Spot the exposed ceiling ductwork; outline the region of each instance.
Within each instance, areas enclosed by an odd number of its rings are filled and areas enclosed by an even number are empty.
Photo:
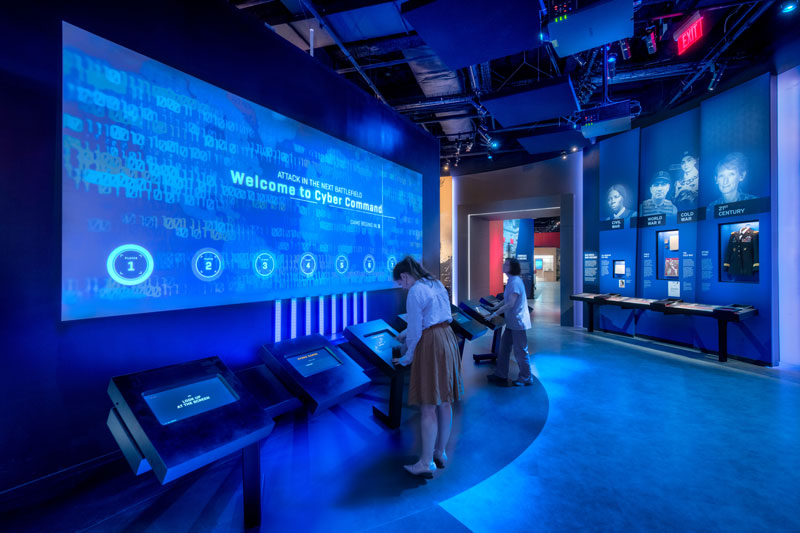
[[[627,35],[622,50],[618,40],[563,57],[557,57],[570,43],[559,42],[556,52],[547,40],[548,25],[554,22],[541,10],[543,33],[530,40],[532,28],[540,28],[539,10],[548,6],[538,2],[532,13],[528,0],[505,0],[501,10],[496,2],[439,0],[415,3],[385,0],[251,0],[232,4],[268,25],[298,47],[309,51],[309,30],[314,29],[315,58],[382,100],[440,139],[442,157],[466,156],[466,146],[503,143],[491,151],[499,156],[489,163],[499,165],[505,154],[512,154],[508,160],[521,161],[519,152],[524,152],[517,138],[527,139],[565,125],[573,128],[574,116],[554,117],[528,124],[506,125],[487,110],[483,102],[532,89],[546,79],[569,75],[581,110],[605,101],[604,91],[611,100],[637,99],[642,118],[704,95],[710,87],[723,86],[747,68],[752,68],[752,58],[765,59],[783,34],[773,28],[779,22],[786,36],[794,31],[783,23],[774,0],[761,2],[699,2],[692,0],[646,0],[633,3],[633,35]],[[698,11],[704,16],[703,39],[685,54],[678,55],[672,33]],[[619,58],[614,76],[604,81],[604,52]],[[414,19],[407,11],[432,12],[436,20]],[[486,148],[475,147],[469,157],[487,153]],[[491,58],[475,59],[489,50]],[[419,34],[412,20],[420,25]],[[419,6],[433,6],[420,11]],[[761,61],[765,70],[769,62]],[[750,36],[746,46],[744,36]]]

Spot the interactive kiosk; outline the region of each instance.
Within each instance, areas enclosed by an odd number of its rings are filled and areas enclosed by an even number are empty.
[[[660,300],[654,300],[641,298],[623,297],[618,294],[611,293],[607,294],[581,293],[569,296],[571,300],[586,302],[589,308],[587,329],[589,333],[594,331],[594,305],[615,305],[626,308],[657,311],[666,314],[679,314],[701,316],[717,319],[718,328],[718,357],[721,362],[727,361],[727,326],[729,322],[740,322],[758,314],[758,310],[751,305],[733,304],[725,306],[685,302],[676,298],[668,298]]]
[[[452,319],[451,326],[456,333],[467,340],[473,340],[482,336],[487,333],[488,329],[481,323],[475,320],[458,307],[451,304]]]
[[[452,320],[450,324],[452,329],[458,338],[460,355],[463,357],[463,352],[465,344],[465,340],[473,340],[485,334],[488,330],[486,327],[472,319],[472,318],[457,307],[451,304]],[[407,314],[402,314],[397,316],[406,327],[408,323],[407,318]]]
[[[485,296],[480,298],[480,303],[490,307],[493,307],[503,302],[504,298],[504,293],[499,293],[496,295],[491,295]],[[528,305],[529,312],[533,312],[533,306]]]
[[[499,352],[503,328],[505,322],[503,318],[496,317],[490,321],[488,317],[492,312],[484,307],[487,305],[492,307],[501,301],[491,296],[481,298],[480,303],[473,300],[462,301],[459,305],[462,310],[476,321],[493,331],[492,349],[490,353],[480,354],[473,354],[473,359],[475,363],[488,362],[495,362]],[[496,300],[496,303],[490,303],[492,299]]]
[[[395,366],[392,361],[394,348],[400,348],[401,344],[397,339],[399,333],[383,320],[381,319],[349,326],[344,331],[344,335],[353,347],[381,371],[391,378],[388,415],[380,410],[377,406],[373,406],[373,415],[389,428],[394,429],[400,426],[403,397],[405,368],[401,365]]]
[[[480,298],[480,303],[489,306],[493,307],[503,302],[502,293],[497,296],[490,295],[486,296]]]
[[[356,395],[368,387],[370,381],[361,368],[351,358],[322,335],[315,334],[262,346],[261,356],[267,366],[293,394],[301,398],[312,413],[319,412]]]
[[[107,424],[130,466],[137,475],[152,470],[159,481],[164,484],[237,451],[242,450],[243,461],[244,527],[253,527],[261,522],[261,483],[259,441],[267,437],[275,425],[270,415],[217,356],[112,378],[107,392],[114,405],[109,414]]]

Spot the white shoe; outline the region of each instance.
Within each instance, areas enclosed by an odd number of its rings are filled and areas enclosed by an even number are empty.
[[[432,462],[426,465],[418,461],[418,462],[412,465],[404,465],[404,469],[412,475],[420,477],[427,479],[433,479],[433,474],[436,470],[436,466],[434,462]]]

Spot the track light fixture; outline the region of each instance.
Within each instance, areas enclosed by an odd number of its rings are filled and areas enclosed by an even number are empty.
[[[609,79],[613,78],[615,75],[617,59],[616,53],[608,53],[608,75]]]
[[[566,160],[567,158],[567,153],[566,151],[562,151],[561,154],[561,158],[562,160]]]
[[[655,26],[650,26],[646,28],[645,36],[643,37],[649,54],[655,54],[657,51],[657,41],[656,30]]]
[[[626,38],[619,41],[619,43],[623,60],[629,60],[632,56],[630,44],[629,40],[630,39]]]
[[[443,169],[446,171],[448,171],[450,166],[450,162],[449,159],[446,159],[444,164]]]
[[[723,72],[725,68],[725,65],[718,65],[716,66],[712,66],[712,77],[709,84],[708,89],[710,91],[714,91],[719,83]]]
[[[493,154],[491,150],[490,149],[487,153],[487,158],[488,160],[492,160],[493,158]]]
[[[577,146],[572,146],[571,150],[572,152],[576,152],[578,150]]]
[[[797,0],[783,0],[780,5],[781,13],[789,13],[795,11],[797,8]]]

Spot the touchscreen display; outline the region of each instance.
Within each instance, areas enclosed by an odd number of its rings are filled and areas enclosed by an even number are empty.
[[[401,345],[396,339],[395,335],[389,330],[382,330],[365,335],[365,338],[369,339],[369,340],[376,351],[381,351],[401,346]]]
[[[480,306],[479,306],[475,308],[483,317],[487,317],[492,314],[491,313],[490,311]]]
[[[297,371],[304,377],[308,377],[343,364],[325,346],[313,351],[292,356],[286,358]]]
[[[471,320],[468,316],[467,316],[459,312],[456,312],[452,314],[452,318],[457,322],[461,324],[466,324],[472,321]]]
[[[614,268],[614,275],[615,277],[620,276],[625,276],[625,261],[623,260],[616,260],[613,262]]]
[[[165,425],[197,415],[237,401],[238,396],[221,376],[217,375],[196,382],[157,392],[146,392],[141,395],[161,425]]]

